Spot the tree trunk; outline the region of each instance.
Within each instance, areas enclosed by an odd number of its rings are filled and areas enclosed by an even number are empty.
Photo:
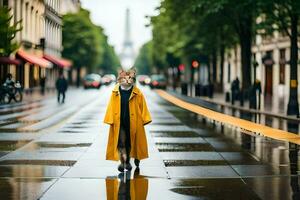
[[[208,75],[208,83],[211,84],[212,83],[211,72],[211,58],[209,55],[208,58],[207,67],[208,71],[207,69]]]
[[[224,61],[225,51],[225,47],[223,43],[220,48],[220,83],[222,87],[221,88],[222,92],[223,90],[223,83],[224,67]]]
[[[242,72],[242,88],[243,90],[247,90],[251,85],[251,40],[250,42],[248,38],[243,38],[241,44],[241,54]]]
[[[295,115],[299,118],[299,113],[298,92],[298,68],[297,70],[298,62],[298,43],[297,45],[298,39],[297,40],[298,32],[297,28],[298,22],[298,16],[295,14],[291,16],[291,36],[290,40],[291,44],[290,51],[291,51],[290,58],[290,90],[288,106],[287,113],[289,115]]]
[[[213,76],[212,78],[213,84],[216,84],[217,80],[217,53],[215,50],[212,55],[212,76]]]
[[[240,45],[241,51],[241,58],[242,82],[242,90],[244,91],[249,89],[251,85],[251,58],[252,52],[251,54],[252,35],[252,31],[253,21],[252,14],[248,14],[238,20],[237,24],[237,31],[239,38]]]
[[[81,67],[77,67],[77,76],[76,83],[76,87],[79,88],[81,80],[80,74],[81,70]]]

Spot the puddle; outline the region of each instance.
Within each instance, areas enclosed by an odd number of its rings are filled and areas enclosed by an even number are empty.
[[[159,126],[157,125],[169,126],[180,125],[183,123],[179,122],[172,122],[174,123],[167,122],[163,122],[155,121],[157,122],[152,122],[151,125],[153,126],[154,125]]]
[[[79,125],[86,124],[86,122],[72,122],[71,124],[75,125]]]
[[[4,156],[10,152],[7,151],[0,151],[0,158]]]
[[[54,143],[40,142],[36,142],[38,143],[34,143],[39,146],[37,147],[44,148],[64,148],[81,147],[88,147],[93,143],[68,143],[70,144],[66,143]]]
[[[1,199],[11,200],[18,199],[23,200],[36,199],[40,199],[40,198],[45,191],[54,183],[55,183],[56,179],[42,178],[1,178],[0,181],[0,195]]]
[[[65,126],[65,128],[72,129],[78,129],[85,128],[89,128],[89,126],[75,125],[68,125],[70,126]]]
[[[59,166],[73,166],[76,162],[77,161],[67,160],[2,160],[4,161],[0,161],[0,165],[42,165]]]
[[[164,160],[164,163],[166,167],[184,166],[194,166],[209,165],[213,166],[218,165],[227,165],[226,161],[224,160]]]
[[[181,132],[173,131],[150,131],[153,136],[156,137],[201,137],[198,134],[192,131],[179,131]]]
[[[213,147],[210,144],[206,143],[156,143],[156,145],[159,151],[162,152],[170,152],[187,151],[214,151]]]
[[[179,194],[192,196],[197,197],[201,199],[234,199],[253,200],[260,199],[256,194],[245,185],[241,179],[234,179],[229,178],[225,179],[193,179],[195,180],[188,179],[180,180],[172,184],[176,186],[170,190]]]
[[[93,143],[64,143],[46,142],[35,142],[25,147],[27,148],[23,149],[25,151],[31,151],[29,152],[37,151],[41,153],[42,152],[79,152],[84,151]]]
[[[79,130],[81,131],[77,130],[61,130],[58,132],[63,133],[82,133],[85,131]]]
[[[0,151],[13,151],[25,145],[31,141],[32,140],[23,140],[21,141],[0,141]]]

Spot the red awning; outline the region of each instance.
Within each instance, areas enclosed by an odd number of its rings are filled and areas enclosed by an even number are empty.
[[[42,56],[47,60],[60,67],[65,69],[69,69],[72,65],[72,62],[69,60],[61,58],[58,58],[53,56],[47,55]]]
[[[45,68],[51,68],[52,66],[52,64],[48,61],[47,60],[32,54],[30,54],[22,50],[18,50],[17,55],[19,56],[27,62],[32,63],[30,64],[35,64]]]
[[[21,63],[19,60],[10,58],[8,57],[0,57],[0,64],[9,64],[16,65],[20,65]]]

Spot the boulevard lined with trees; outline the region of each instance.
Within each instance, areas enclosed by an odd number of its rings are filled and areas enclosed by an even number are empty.
[[[77,13],[70,13],[63,16],[63,46],[64,48],[62,54],[65,57],[73,61],[73,67],[75,67],[77,71],[77,84],[81,83],[80,82],[80,72],[82,67],[86,67],[88,72],[115,73],[120,65],[119,59],[115,52],[114,48],[108,43],[108,39],[104,32],[103,28],[92,23],[89,11],[82,9]]]
[[[146,45],[141,50],[138,58],[144,57],[147,63],[152,63],[152,70],[166,72],[169,67],[177,68],[182,62],[193,73],[192,61],[195,60],[208,65],[209,75],[208,79],[210,83],[216,84],[218,79],[218,84],[223,84],[224,58],[226,53],[236,46],[240,47],[241,69],[241,86],[243,91],[247,92],[253,83],[253,79],[251,71],[255,61],[252,54],[252,45],[255,44],[256,34],[266,37],[272,37],[275,31],[288,36],[290,41],[290,56],[288,60],[290,67],[290,93],[287,114],[292,115],[299,115],[298,91],[298,74],[297,70],[299,49],[298,47],[300,20],[300,1],[294,0],[247,0],[243,1],[233,0],[188,0],[184,1],[176,0],[164,0],[158,9],[160,15],[151,17],[151,24],[153,31],[153,39],[150,43],[152,48],[145,51]],[[137,67],[146,67],[137,63]],[[147,52],[152,52],[148,55],[142,55]],[[221,72],[217,73],[217,65]]]

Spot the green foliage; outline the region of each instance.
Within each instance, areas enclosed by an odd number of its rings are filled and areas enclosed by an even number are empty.
[[[183,1],[179,0],[163,0],[159,9],[160,14],[152,18],[153,34],[153,46],[156,51],[158,48],[157,57],[154,54],[154,60],[158,60],[166,66],[166,55],[170,53],[180,58],[180,60],[190,63],[194,59],[204,59],[218,56],[225,57],[220,53],[225,54],[224,49],[230,49],[239,42],[243,50],[242,59],[243,67],[245,71],[251,67],[251,44],[254,32],[254,25],[256,14],[256,0],[246,0],[242,1],[234,0],[187,0]],[[250,82],[250,73],[245,73],[242,78],[249,86]]]
[[[294,48],[291,52],[291,66],[297,67],[296,63],[298,54],[297,39],[299,36],[300,0],[199,0],[163,0],[158,10],[160,14],[151,18],[151,23],[153,35],[153,42],[152,63],[158,69],[165,69],[173,66],[167,56],[177,58],[189,66],[192,59],[197,59],[202,63],[201,59],[206,60],[211,64],[216,64],[216,58],[224,59],[224,54],[238,44],[241,49],[241,56],[242,85],[243,89],[248,89],[251,84],[251,60],[252,56],[251,49],[256,34],[273,34],[274,29],[287,34],[291,40]],[[257,19],[262,19],[261,23],[257,24]]]
[[[136,60],[134,65],[137,69],[138,70],[138,74],[145,74],[150,75],[153,69],[153,43],[154,42],[150,41],[148,42],[142,46],[139,52],[139,54]]]
[[[224,4],[217,5],[215,1],[203,0],[202,1],[196,0],[188,0],[184,1],[174,0],[166,0],[162,2],[160,9],[160,15],[152,18],[153,36],[154,46],[160,47],[157,54],[160,55],[161,60],[165,60],[165,56],[170,53],[180,57],[184,60],[190,61],[192,59],[201,55],[208,56],[216,51],[221,44],[229,48],[236,43],[236,35],[233,29],[229,24],[228,20],[222,15],[220,6]]]
[[[260,29],[260,33],[264,33],[267,35],[272,35],[274,31],[278,31],[290,37],[291,37],[292,33],[291,31],[292,23],[292,19],[300,17],[300,1],[296,0],[266,0],[260,2],[261,13],[262,13],[259,24],[258,24]],[[298,22],[298,30],[300,25],[300,22]]]
[[[111,72],[117,71],[114,69],[119,65],[119,61],[115,53],[113,48],[107,43],[107,38],[104,34],[102,28],[93,24],[90,19],[90,14],[88,10],[81,9],[78,13],[72,14],[74,13],[66,14],[63,18],[63,46],[64,48],[62,53],[64,57],[71,59],[76,67],[79,68],[83,66],[86,66],[89,72],[98,72],[101,70]]]
[[[20,45],[15,42],[13,42],[13,40],[15,37],[17,32],[18,32],[22,29],[21,26],[21,21],[19,21],[16,23],[12,25],[11,26],[11,21],[12,17],[10,14],[10,9],[6,7],[0,7],[0,52],[0,56],[8,56],[13,52],[18,49],[19,46]]]
[[[100,63],[99,64],[99,68],[101,69],[102,73],[112,73],[116,74],[118,69],[120,65],[120,61],[118,57],[115,52],[114,47],[108,44],[108,40],[107,36],[103,33],[103,29],[100,27],[98,27],[99,33],[101,36],[101,41],[100,45],[103,49],[103,52]]]

